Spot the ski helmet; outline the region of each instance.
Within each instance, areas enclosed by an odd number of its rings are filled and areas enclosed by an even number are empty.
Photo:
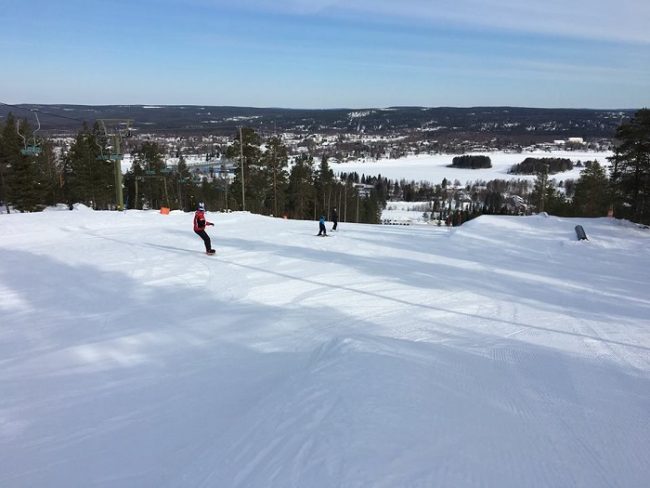
[[[203,202],[200,202],[198,205],[198,210],[203,211],[205,211],[205,206]]]

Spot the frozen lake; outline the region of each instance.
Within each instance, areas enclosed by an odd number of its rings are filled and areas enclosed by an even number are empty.
[[[336,174],[357,172],[361,175],[372,176],[381,175],[393,180],[405,180],[427,181],[437,185],[445,178],[452,181],[457,179],[463,184],[477,180],[512,179],[524,179],[535,180],[535,175],[528,175],[508,174],[508,170],[514,165],[523,162],[527,157],[544,158],[567,158],[576,163],[596,160],[602,165],[609,165],[607,158],[614,154],[610,151],[599,152],[587,151],[536,151],[519,153],[499,152],[469,153],[479,155],[487,155],[491,158],[492,168],[486,169],[467,169],[449,168],[455,155],[451,154],[417,155],[396,159],[384,159],[377,161],[357,162],[329,164]],[[574,166],[573,170],[550,176],[558,181],[578,178],[583,168]]]

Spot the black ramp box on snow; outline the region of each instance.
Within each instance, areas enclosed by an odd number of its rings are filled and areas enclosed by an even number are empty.
[[[578,240],[588,240],[588,239],[584,230],[582,226],[580,225],[576,225],[575,228],[575,230]]]

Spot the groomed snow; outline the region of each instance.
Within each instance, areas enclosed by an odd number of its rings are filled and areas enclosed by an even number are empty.
[[[0,487],[401,487],[643,487],[650,477],[650,230],[613,220],[483,216],[458,228],[377,226],[341,223],[334,237],[318,238],[316,222],[281,220],[242,213],[208,214],[216,256],[206,256],[191,229],[192,213],[121,212],[74,211],[0,215]],[[574,225],[582,224],[591,240],[578,242]]]

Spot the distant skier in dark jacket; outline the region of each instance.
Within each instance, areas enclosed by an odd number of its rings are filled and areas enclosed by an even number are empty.
[[[321,236],[327,236],[327,234],[325,224],[325,217],[323,216],[321,216],[319,222],[319,233],[316,235]]]
[[[333,223],[333,225],[332,230],[335,231],[337,230],[338,218],[338,216],[336,208],[334,208],[331,215],[331,219]]]
[[[207,254],[214,254],[215,250],[211,248],[211,242],[210,238],[206,232],[205,229],[206,226],[213,226],[213,223],[209,222],[205,219],[205,207],[203,203],[199,203],[196,211],[194,217],[194,232],[202,238],[204,242]]]

